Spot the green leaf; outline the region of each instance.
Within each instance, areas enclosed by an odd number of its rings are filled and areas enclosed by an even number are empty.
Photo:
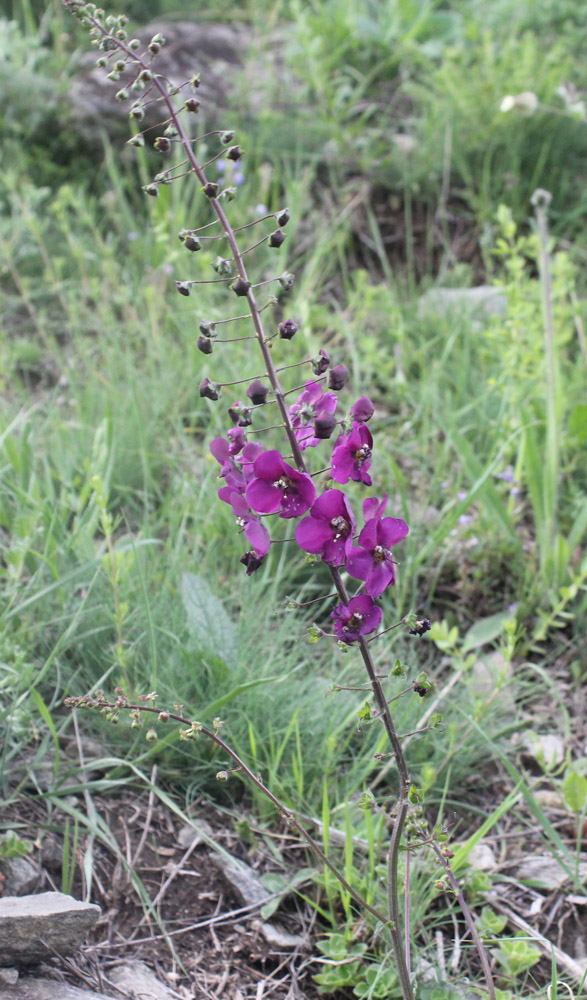
[[[512,614],[508,611],[504,611],[478,620],[468,631],[463,640],[462,651],[463,655],[471,650],[489,643],[500,636],[503,632],[505,624],[512,619]]]
[[[562,792],[565,803],[573,812],[579,814],[583,809],[587,801],[587,778],[571,770],[567,775],[562,784]]]
[[[212,592],[206,580],[186,571],[182,576],[181,591],[182,601],[186,612],[188,629],[200,650],[209,652],[219,658],[230,667],[234,667],[237,654],[237,641],[236,626],[227,613],[221,601]]]

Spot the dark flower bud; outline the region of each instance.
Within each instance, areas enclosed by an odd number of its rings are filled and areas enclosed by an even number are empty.
[[[349,375],[349,370],[342,364],[330,369],[328,379],[328,388],[329,388],[335,391],[339,391],[344,387]]]
[[[197,342],[197,346],[200,351],[204,354],[208,355],[212,353],[213,349],[213,344],[211,339],[204,336],[199,336]]]
[[[205,195],[210,198],[216,198],[219,190],[218,184],[212,182],[208,182],[203,186],[202,190]]]
[[[159,43],[155,41],[151,41],[151,42],[148,47],[150,53],[154,55],[155,55],[160,51],[160,47]]]
[[[199,330],[202,335],[209,338],[213,338],[216,337],[216,324],[211,321],[202,321],[199,325]]]
[[[273,248],[277,248],[281,246],[285,240],[285,234],[281,230],[277,230],[270,234],[269,241],[269,246]]]
[[[236,295],[243,297],[247,295],[251,287],[251,282],[246,281],[239,277],[230,286]]]
[[[154,148],[163,153],[169,151],[171,147],[171,144],[168,138],[162,136],[157,138],[154,144]]]
[[[293,320],[289,319],[279,324],[279,331],[281,339],[291,340],[299,328],[297,324]]]
[[[199,74],[195,74],[191,79],[190,83],[193,90],[197,90],[200,86],[200,76]]]
[[[373,416],[374,410],[373,404],[369,398],[365,396],[362,396],[354,403],[351,409],[350,414],[353,420],[361,423],[365,423]]]
[[[227,158],[235,162],[236,162],[244,155],[243,151],[239,145],[234,145],[229,148],[226,154]]]
[[[197,113],[200,107],[200,101],[194,98],[188,98],[185,102],[185,106],[188,111],[192,113]]]
[[[190,282],[185,282],[177,281],[176,284],[176,288],[179,293],[188,297],[191,293],[191,286]]]
[[[258,557],[255,552],[251,551],[241,557],[240,561],[246,568],[247,575],[249,576],[261,566],[265,557],[264,556]]]
[[[330,356],[326,350],[320,349],[319,353],[312,361],[312,369],[314,374],[321,375],[327,371],[330,363]]]
[[[105,37],[100,41],[99,48],[103,51],[114,51],[117,47],[115,40],[109,37]]]
[[[414,685],[413,691],[421,698],[425,697],[428,692],[429,688],[419,685]]]
[[[288,208],[286,208],[275,214],[275,218],[277,223],[280,227],[284,227],[290,219],[290,213]]]
[[[105,68],[108,66],[108,62],[106,58],[104,57],[99,57],[97,61],[96,62],[96,67],[99,68]]]
[[[413,628],[408,630],[408,634],[416,636],[422,636],[431,629],[431,623],[429,619],[422,619],[416,621]]]
[[[259,380],[255,380],[247,389],[246,394],[253,404],[254,405],[260,405],[265,404],[268,392],[268,388],[264,383]]]
[[[337,421],[333,414],[326,414],[326,413],[317,417],[314,421],[314,435],[320,439],[326,439],[330,438],[334,430],[337,425]]]
[[[152,72],[148,69],[144,69],[138,74],[138,79],[143,82],[150,82],[153,78]]]
[[[212,264],[213,269],[219,274],[223,276],[227,276],[231,275],[232,271],[232,262],[230,259],[226,259],[220,256],[218,256]]]
[[[138,104],[134,104],[129,113],[129,117],[135,120],[143,120],[145,116],[145,112],[143,107]]]
[[[220,137],[221,141],[224,145],[229,145],[233,140],[235,135],[234,131],[225,131],[220,133]]]
[[[201,249],[201,243],[197,239],[192,236],[188,236],[183,242],[185,247],[189,250],[193,252],[197,251]]]
[[[235,402],[228,410],[228,413],[234,425],[240,427],[250,426],[252,423],[252,416],[251,409],[247,406],[239,402]]]
[[[159,194],[159,186],[156,184],[149,184],[144,187],[144,192],[151,196],[157,197]]]
[[[204,398],[208,398],[214,401],[218,400],[221,395],[221,389],[219,385],[213,382],[208,378],[204,378],[201,382],[199,388],[199,395]]]

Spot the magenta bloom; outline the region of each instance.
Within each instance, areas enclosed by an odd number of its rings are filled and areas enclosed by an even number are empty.
[[[354,403],[351,409],[350,414],[353,420],[362,423],[366,422],[373,416],[374,410],[373,404],[369,398],[365,396],[362,396]]]
[[[227,433],[230,443],[228,449],[230,455],[233,456],[239,454],[247,443],[244,434],[244,429],[241,427],[234,427],[229,429]]]
[[[337,404],[337,395],[333,392],[324,393],[321,384],[310,380],[298,397],[295,403],[291,405],[289,410],[296,437],[302,450],[308,447],[314,447],[322,440],[315,436],[313,426],[314,420],[327,414],[334,414]]]
[[[362,594],[350,599],[348,606],[340,604],[335,607],[331,614],[334,624],[334,630],[339,640],[347,644],[355,642],[360,636],[371,633],[379,627],[382,617],[381,608],[377,607],[369,596]]]
[[[324,562],[333,566],[341,566],[351,550],[356,523],[353,513],[346,497],[341,490],[331,489],[321,494],[311,508],[310,515],[297,525],[295,533],[296,542],[303,550],[315,554],[320,554]]]
[[[251,510],[244,497],[238,492],[229,486],[225,486],[218,491],[218,495],[221,500],[230,504],[236,518],[237,524],[244,532],[253,549],[255,556],[261,558],[268,553],[270,546],[270,536],[267,529],[258,519]]]
[[[331,476],[337,482],[343,484],[347,483],[349,479],[371,485],[372,481],[368,472],[371,462],[372,447],[373,441],[372,436],[366,424],[355,421],[350,432],[339,437],[333,451],[331,466]]]
[[[277,450],[269,450],[261,454],[253,463],[253,477],[246,487],[245,496],[251,508],[260,513],[275,513],[279,511],[282,518],[298,517],[307,512],[314,502],[316,494],[314,483],[309,475],[299,472],[287,463]]]
[[[404,520],[388,517],[382,517],[387,501],[387,494],[381,503],[375,498],[369,498],[364,501],[363,509],[366,523],[358,538],[359,547],[353,547],[347,558],[346,568],[350,575],[365,582],[366,593],[374,598],[379,597],[387,587],[395,582],[394,564],[391,552],[391,547],[407,536],[409,529]]]

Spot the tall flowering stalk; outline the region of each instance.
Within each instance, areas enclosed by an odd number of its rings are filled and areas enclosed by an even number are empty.
[[[360,653],[397,768],[398,792],[388,852],[388,915],[383,915],[363,900],[291,814],[213,730],[144,704],[130,705],[123,691],[112,704],[102,696],[77,700],[79,704],[118,713],[122,709],[155,712],[163,722],[173,717],[188,727],[183,736],[207,735],[227,752],[239,769],[271,799],[360,905],[388,926],[403,999],[414,1000],[408,942],[403,940],[398,872],[400,846],[413,796],[405,755],[370,649],[370,641],[381,632],[382,610],[377,602],[396,579],[392,548],[409,534],[405,521],[386,515],[387,498],[367,497],[363,503],[363,524],[358,527],[353,507],[357,498],[339,487],[362,489],[372,487],[373,437],[369,424],[375,408],[365,395],[354,402],[348,415],[340,417],[339,396],[350,374],[342,364],[334,365],[324,348],[316,357],[298,364],[311,366],[311,377],[305,379],[293,404],[281,383],[280,374],[296,365],[276,367],[270,345],[275,336],[286,342],[297,333],[297,324],[288,318],[274,330],[266,330],[256,293],[267,281],[253,282],[245,264],[245,256],[263,243],[276,250],[285,242],[289,212],[286,208],[234,230],[224,208],[236,192],[208,179],[205,167],[222,156],[236,163],[244,156],[232,132],[213,131],[193,138],[187,120],[199,112],[198,75],[180,87],[174,86],[152,66],[165,39],[156,34],[147,46],[127,36],[125,17],[108,16],[99,8],[82,0],[64,0],[66,8],[87,26],[99,53],[98,63],[115,83],[130,74],[130,81],[117,91],[117,100],[130,102],[130,118],[140,126],[155,105],[161,112],[161,123],[143,128],[129,142],[140,147],[148,140],[163,155],[179,148],[181,160],[157,175],[144,189],[150,197],[179,176],[193,174],[209,204],[213,221],[197,229],[183,229],[179,236],[188,251],[197,252],[208,239],[226,239],[228,256],[215,258],[214,269],[231,294],[245,301],[265,370],[243,381],[247,403],[236,402],[228,410],[230,424],[224,436],[213,439],[210,446],[223,482],[218,499],[230,506],[249,547],[241,559],[249,576],[260,568],[272,545],[270,517],[296,521],[293,539],[302,551],[320,557],[330,575],[338,599],[330,611],[334,639]],[[197,347],[208,356],[222,341],[217,326],[245,318],[240,316],[212,322],[201,320]],[[286,435],[283,451],[264,448],[252,435],[279,425]],[[203,378],[199,395],[217,402],[228,384]],[[255,428],[258,413],[271,403],[277,404],[280,420],[266,428]],[[218,153],[202,165],[195,150],[202,139],[218,142]],[[252,226],[268,224],[269,232],[242,250],[240,240]],[[177,282],[177,292],[187,297],[200,280],[191,278]],[[286,272],[274,278],[280,292],[290,290],[294,277]],[[321,458],[319,471],[312,471],[310,459],[314,449],[329,450],[329,457]],[[351,596],[343,579],[343,571],[357,581],[357,592]],[[416,621],[412,633],[422,634],[430,623]],[[487,992],[494,997],[490,974]]]

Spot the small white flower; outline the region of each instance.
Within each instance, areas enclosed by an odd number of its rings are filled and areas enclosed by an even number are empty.
[[[539,101],[536,94],[528,91],[515,95],[506,95],[503,99],[500,105],[500,112],[508,112],[515,109],[527,115],[533,114],[539,108]]]

